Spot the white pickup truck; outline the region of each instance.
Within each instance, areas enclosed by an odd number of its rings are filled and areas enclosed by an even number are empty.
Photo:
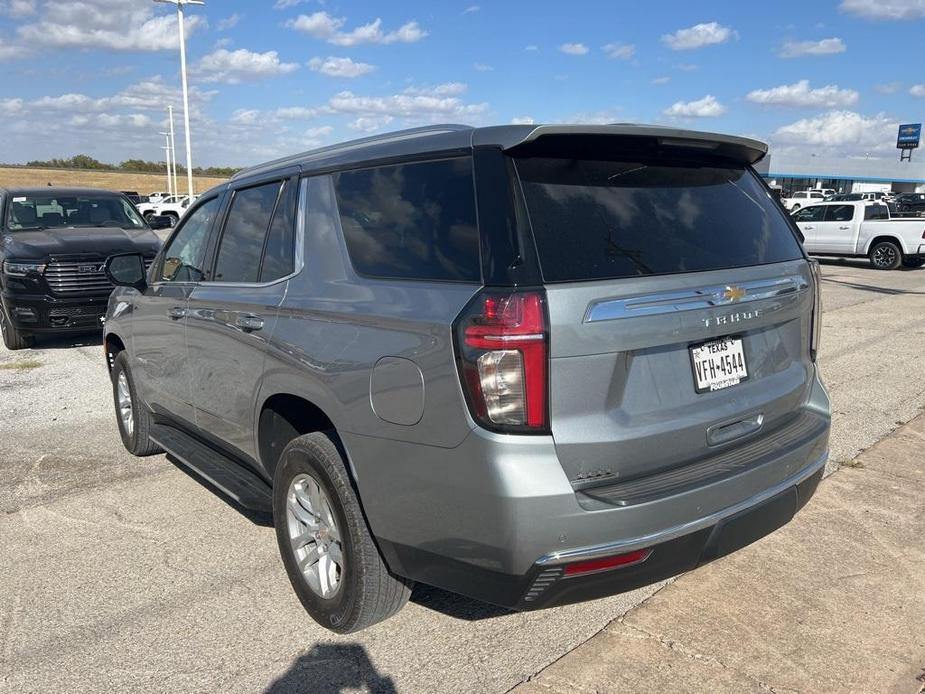
[[[875,269],[892,270],[900,267],[917,268],[925,265],[925,219],[891,219],[886,204],[866,201],[852,202],[832,202],[809,205],[793,212],[792,217],[804,237],[803,247],[810,255],[826,255],[844,257],[868,257]]]
[[[191,203],[190,197],[186,195],[178,196],[168,196],[156,203],[147,203],[138,205],[138,210],[146,220],[153,216],[165,216],[171,219],[171,226],[175,226],[178,221],[182,218]],[[193,195],[192,202],[197,199],[199,195]]]
[[[781,202],[787,210],[794,211],[811,204],[823,201],[825,194],[820,190],[807,190],[793,193],[791,197],[787,198],[782,198]]]

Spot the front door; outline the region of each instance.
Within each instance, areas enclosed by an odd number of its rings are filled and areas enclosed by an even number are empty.
[[[822,252],[819,243],[818,228],[820,223],[823,221],[825,213],[825,206],[819,205],[802,208],[794,213],[793,218],[804,237],[803,243],[805,250],[809,253]]]
[[[854,204],[826,205],[823,221],[816,223],[816,235],[819,252],[836,254],[853,252],[854,248],[853,229],[854,224],[853,217],[857,208]]]
[[[201,431],[217,443],[246,459],[256,460],[254,429],[256,413],[254,409],[262,377],[266,347],[276,325],[278,309],[285,295],[288,279],[295,271],[294,255],[296,226],[297,179],[269,181],[234,190],[215,251],[210,280],[195,287],[189,301],[188,340],[197,423]]]
[[[191,424],[195,421],[191,394],[186,336],[188,300],[195,286],[202,278],[201,267],[210,231],[219,208],[219,199],[214,197],[205,201],[190,213],[168,242],[152,272],[152,281],[145,291],[135,302],[133,317],[133,347],[143,397],[154,412],[184,424]]]

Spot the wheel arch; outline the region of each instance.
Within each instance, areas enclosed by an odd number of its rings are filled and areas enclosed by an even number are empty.
[[[864,254],[869,255],[871,251],[878,243],[885,242],[889,242],[895,244],[899,249],[901,254],[905,256],[905,250],[901,239],[895,236],[887,234],[881,234],[872,238],[867,244]]]
[[[119,353],[123,352],[126,348],[125,343],[119,335],[114,332],[108,332],[104,337],[104,352],[108,371],[111,372],[116,358]]]

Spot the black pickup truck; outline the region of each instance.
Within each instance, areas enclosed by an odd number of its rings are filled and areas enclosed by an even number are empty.
[[[0,188],[0,328],[5,347],[12,350],[30,347],[37,333],[89,332],[99,330],[112,288],[103,271],[103,263],[109,255],[127,252],[141,253],[147,264],[151,263],[160,247],[160,241],[127,198],[116,192],[93,189],[43,187],[39,188]]]

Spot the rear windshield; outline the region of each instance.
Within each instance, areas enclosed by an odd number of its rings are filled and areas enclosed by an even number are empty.
[[[516,159],[545,281],[554,282],[620,278],[632,276],[683,273],[774,263],[803,257],[799,244],[783,215],[754,173],[744,167],[665,160],[624,162],[545,158]]]

